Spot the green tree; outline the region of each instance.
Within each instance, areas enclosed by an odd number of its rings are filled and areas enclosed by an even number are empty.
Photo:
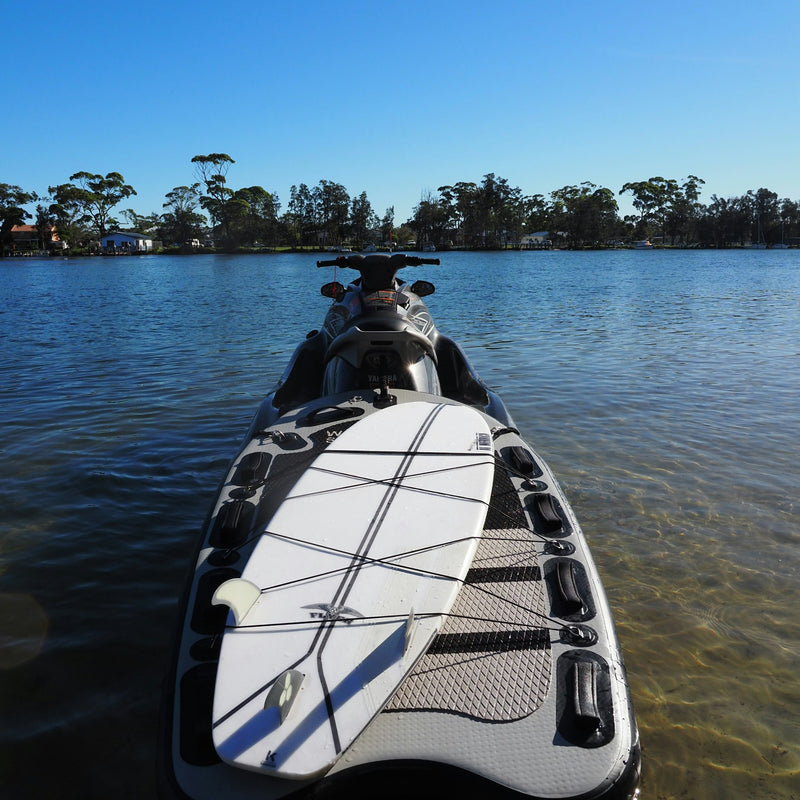
[[[431,242],[437,245],[441,243],[450,216],[446,205],[441,203],[438,198],[428,191],[413,210],[413,216],[407,223],[415,232],[416,241],[419,246],[426,242]]]
[[[162,204],[162,208],[167,209],[161,214],[159,229],[159,237],[166,242],[182,244],[195,238],[199,238],[201,230],[206,223],[206,218],[197,210],[200,203],[199,183],[195,183],[190,186],[181,186],[175,187],[165,195],[166,202]]]
[[[517,187],[511,187],[506,179],[501,178],[497,181],[495,218],[496,228],[496,235],[504,245],[511,243],[518,246],[525,217],[525,204],[521,190]]]
[[[283,216],[283,222],[289,242],[294,247],[300,246],[306,243],[305,238],[308,227],[306,220],[306,209],[310,193],[307,184],[301,183],[299,187],[295,185],[290,186],[290,196],[286,211]]]
[[[526,229],[529,233],[533,233],[550,230],[550,223],[551,219],[549,211],[549,206],[543,195],[539,194],[523,197],[523,220]]]
[[[278,212],[280,205],[277,196],[258,186],[236,190],[227,205],[235,244],[275,243],[278,227]]]
[[[700,186],[704,184],[703,180],[693,175],[689,175],[681,186],[676,180],[659,177],[653,177],[645,181],[626,183],[622,188],[621,193],[630,191],[633,196],[633,206],[639,213],[635,233],[639,237],[651,236],[657,233],[662,236],[665,243],[669,240],[673,245],[676,241],[687,242],[693,234],[703,213],[703,208],[699,201]]]
[[[72,248],[80,247],[93,236],[88,229],[87,224],[83,221],[85,216],[82,205],[66,200],[64,204],[53,201],[49,207],[49,212],[55,220],[56,227],[60,238]]]
[[[19,186],[0,183],[0,257],[4,256],[6,250],[11,244],[11,231],[14,226],[22,224],[31,216],[24,206],[39,199],[36,194],[23,191]]]
[[[362,191],[360,195],[352,198],[350,214],[351,234],[355,244],[361,247],[367,243],[372,232],[378,227],[379,223],[377,216],[373,210],[365,191]]]
[[[392,241],[397,244],[398,247],[402,248],[407,246],[407,243],[412,241],[415,235],[413,229],[407,225],[404,224],[392,229]]]
[[[473,182],[460,182],[452,186],[439,186],[440,204],[448,216],[447,226],[451,229],[451,238],[467,246],[495,248],[518,242],[525,222],[526,208],[525,199],[519,187],[512,187],[506,178],[499,177],[492,173],[486,173],[480,185]]]
[[[448,217],[448,227],[453,230],[453,238],[456,243],[465,246],[473,245],[480,241],[480,223],[477,218],[478,185],[473,182],[467,182],[461,181],[452,186],[441,186],[438,190],[442,199],[442,205]]]
[[[754,209],[752,192],[739,197],[723,198],[712,195],[710,201],[699,224],[704,241],[712,241],[718,247],[725,247],[734,244],[742,245],[746,242],[750,242],[753,229],[754,217]]]
[[[294,246],[304,246],[317,244],[316,236],[320,224],[316,194],[305,183],[301,183],[299,187],[292,185],[290,192],[290,198],[283,221],[290,243]]]
[[[605,243],[613,237],[616,226],[618,205],[612,191],[589,182],[584,182],[579,186],[566,186],[551,193],[552,203],[551,212],[554,231],[564,233],[570,246],[575,247]]]
[[[40,250],[46,250],[52,241],[52,233],[55,226],[55,218],[49,207],[40,203],[36,205],[35,224],[39,239],[39,246]]]
[[[751,200],[751,207],[753,216],[751,238],[753,242],[761,241],[770,244],[776,243],[780,236],[780,211],[777,193],[771,191],[765,188],[761,188],[756,191],[750,190],[746,194]]]
[[[780,200],[781,239],[782,244],[787,238],[796,237],[800,231],[800,204],[787,198]]]
[[[319,215],[320,231],[325,244],[342,244],[344,230],[349,223],[350,203],[350,198],[344,186],[338,183],[322,179],[313,191],[315,205]]]
[[[705,182],[696,176],[690,174],[681,186],[673,191],[669,199],[665,217],[665,236],[670,237],[670,243],[674,244],[679,241],[685,244],[695,236],[698,220],[702,214],[703,206],[699,203],[700,186]]]
[[[644,181],[629,182],[623,185],[621,193],[631,192],[633,196],[632,204],[639,213],[639,217],[636,228],[636,235],[643,237],[649,235],[649,226],[654,225],[655,229],[659,229],[660,215],[668,200],[668,189],[663,178],[655,177]]]
[[[195,165],[196,175],[205,188],[205,194],[201,196],[200,203],[204,210],[208,212],[214,224],[222,227],[223,236],[227,244],[231,237],[230,225],[232,216],[236,216],[242,211],[239,203],[230,203],[234,193],[226,184],[228,170],[235,162],[227,153],[212,153],[207,155],[195,155],[190,162]]]
[[[499,247],[500,239],[498,235],[498,213],[501,203],[502,191],[493,173],[487,173],[473,198],[473,210],[480,233],[480,244],[485,247],[492,248]]]
[[[104,176],[83,171],[70,176],[69,183],[48,188],[62,214],[86,226],[101,239],[109,229],[118,225],[118,221],[111,217],[111,210],[122,200],[136,193],[132,186],[125,183],[122,175],[117,172],[111,172]],[[60,211],[54,210],[57,216]]]
[[[651,178],[651,182],[657,187],[657,203],[655,211],[655,221],[659,232],[662,238],[662,242],[666,243],[667,237],[667,223],[670,210],[677,201],[680,195],[680,188],[676,180],[672,179],[666,179],[662,177]]]
[[[390,206],[385,212],[380,222],[381,243],[396,243],[396,240],[393,239],[395,211],[394,206]]]
[[[439,205],[443,212],[446,218],[445,226],[448,232],[448,238],[452,241],[463,244],[463,234],[462,227],[463,219],[462,210],[459,205],[459,197],[456,188],[452,186],[446,185],[438,187],[437,191],[439,194]]]
[[[121,212],[127,222],[126,229],[142,234],[152,234],[160,227],[161,221],[161,216],[155,212],[148,215],[141,215],[132,209],[126,209]]]

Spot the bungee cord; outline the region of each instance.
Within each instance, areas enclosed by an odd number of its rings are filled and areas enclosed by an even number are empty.
[[[519,518],[503,508],[494,508],[495,513],[514,526],[506,530],[523,531],[531,536],[485,535],[456,538],[445,542],[379,557],[355,553],[326,544],[291,536],[267,529],[247,538],[241,543],[225,551],[229,553],[242,549],[263,536],[268,536],[303,546],[312,547],[351,559],[349,564],[260,588],[261,594],[348,572],[355,563],[386,567],[430,578],[458,582],[536,618],[551,621],[550,616],[527,605],[519,603],[477,583],[453,576],[400,563],[404,559],[432,550],[456,545],[471,539],[529,544],[541,543],[552,544],[553,539],[535,530],[532,525],[519,526]],[[358,474],[316,466],[310,467],[317,471],[347,479],[354,483],[299,495],[291,499],[302,499],[316,495],[346,491],[371,484],[402,489],[471,502],[484,502],[477,498],[434,490],[419,486],[407,486],[405,481],[451,471],[471,468],[482,464],[477,462],[414,472],[399,478],[375,479]],[[440,613],[415,612],[415,617],[437,616],[469,619],[479,622],[490,622],[494,624],[511,624],[560,632],[564,626],[539,626],[524,622]],[[303,620],[225,627],[233,629],[319,624],[319,617]],[[351,625],[356,621],[392,621],[396,615],[365,616],[329,619],[333,622],[341,621]],[[405,457],[413,454],[406,451],[384,451],[346,450],[336,452],[357,455],[386,455]],[[505,470],[507,474],[525,480],[531,480],[529,476],[516,469],[494,453],[494,464]],[[451,455],[463,458],[464,454],[415,451],[413,457]],[[256,490],[270,484],[271,475],[247,487]],[[508,428],[492,431],[494,439],[506,433],[516,433],[515,429]]]
[[[301,499],[321,494],[334,493],[363,487],[371,484],[402,489],[470,502],[484,502],[477,498],[434,490],[421,486],[408,486],[403,482],[407,479],[414,479],[451,471],[470,468],[481,465],[478,463],[470,463],[450,467],[446,467],[410,473],[400,479],[394,478],[378,479],[366,477],[358,474],[312,466],[311,468],[321,472],[358,481],[350,485],[333,487],[296,496],[290,499]],[[520,528],[517,518],[513,518],[510,513],[498,507],[495,511],[508,521],[514,522],[514,529],[526,530],[539,540],[548,543],[552,542],[552,538],[538,532],[531,527]],[[499,464],[509,473],[524,480],[529,478],[503,461],[495,454],[495,465]],[[260,481],[249,484],[247,488],[256,490],[267,486],[272,479],[270,475]],[[263,534],[259,533],[254,537],[249,537],[228,551],[240,549]],[[337,451],[363,454],[375,454],[374,451]],[[408,454],[401,451],[391,451],[391,455],[403,456]],[[443,454],[424,452],[420,455],[432,455],[439,456]],[[502,537],[491,537],[497,540],[507,540]],[[462,457],[464,454],[448,454]]]
[[[367,477],[354,473],[331,469],[312,464],[306,468],[314,471],[350,479],[357,482],[350,485],[323,489],[296,496],[290,499],[304,498],[334,492],[359,488],[371,484],[393,488],[397,487],[420,492],[426,492],[432,495],[476,502],[482,502],[475,498],[431,490],[424,487],[405,486],[403,480],[418,478],[481,466],[486,462],[476,461],[470,463],[415,472],[410,472],[401,478],[387,478],[383,479]],[[337,450],[335,454],[406,457],[410,455],[414,457],[453,457],[462,458],[469,457],[469,454],[428,451],[415,452],[405,451],[383,451]],[[273,480],[270,474],[261,479],[240,487],[244,489],[255,491],[268,485]]]
[[[347,572],[352,568],[354,562],[383,566],[421,576],[459,583],[533,616],[549,620],[550,617],[537,610],[503,596],[496,591],[467,580],[469,572],[466,579],[405,564],[398,564],[395,560],[411,557],[431,550],[458,544],[473,538],[479,540],[486,537],[464,537],[447,542],[380,557],[359,554],[267,530],[258,535],[269,536],[305,546],[310,546],[349,558],[349,564],[265,587],[259,587],[262,595],[277,590]],[[369,619],[375,620],[384,618],[391,619],[393,615],[379,615],[375,617],[346,618],[347,622]],[[291,622],[269,623],[265,627],[276,625],[295,625]],[[431,615],[450,617],[450,614],[438,613]],[[227,626],[225,627],[239,629],[247,626]],[[318,623],[320,619],[311,619],[306,621]],[[415,612],[415,616],[422,616],[424,612]],[[474,618],[478,621],[488,621],[480,618]],[[502,624],[502,620],[495,621]]]
[[[425,487],[407,485],[406,480],[424,477],[482,466],[481,462],[476,462],[412,473],[406,475],[399,479],[395,478],[377,479],[364,477],[357,474],[312,465],[309,469],[325,474],[357,481],[349,485],[332,487],[302,494],[294,495],[290,499],[303,499],[314,496],[361,488],[368,485],[382,486],[426,494],[433,496],[478,503],[489,504],[477,498],[435,490]],[[439,456],[443,454],[429,454]]]
[[[359,627],[359,623],[368,623],[383,622],[388,623],[407,620],[409,614],[384,614],[382,615],[368,615],[338,619],[334,617],[300,619],[296,620],[264,623],[244,624],[230,626],[226,625],[226,630],[257,630],[281,627],[306,627],[320,624],[320,622],[343,622],[348,627]],[[523,627],[530,630],[553,633],[561,633],[565,626],[545,625],[540,625],[514,619],[505,619],[497,617],[484,617],[476,615],[455,614],[448,612],[418,612],[414,611],[414,620],[435,618],[436,617],[511,626],[516,628]],[[542,614],[539,615],[549,621],[551,619]]]

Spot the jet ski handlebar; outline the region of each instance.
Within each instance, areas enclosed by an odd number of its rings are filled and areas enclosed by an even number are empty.
[[[366,256],[361,254],[344,255],[332,260],[323,260],[317,261],[317,267],[335,266],[340,267],[347,267],[361,271],[365,266],[368,270],[371,266],[379,266],[383,268],[387,266],[395,266],[398,270],[405,266],[418,266],[424,264],[439,265],[441,261],[437,258],[424,258],[403,253],[396,253],[391,255],[381,254],[371,254]]]
[[[393,290],[397,272],[404,267],[426,264],[439,265],[439,259],[431,259],[400,253],[393,254],[371,254],[367,255],[355,254],[344,256],[340,256],[332,260],[322,260],[317,262],[318,267],[332,266],[352,268],[358,270],[361,275],[361,288],[365,291]]]

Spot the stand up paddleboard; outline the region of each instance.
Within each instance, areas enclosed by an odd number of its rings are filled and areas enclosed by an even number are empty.
[[[309,779],[326,771],[383,707],[426,650],[459,593],[477,547],[491,495],[494,467],[491,433],[483,416],[466,406],[415,401],[386,408],[363,419],[344,431],[312,464],[288,494],[261,535],[241,575],[220,585],[213,602],[231,607],[223,638],[213,703],[213,742],[218,755],[231,765],[294,779]]]

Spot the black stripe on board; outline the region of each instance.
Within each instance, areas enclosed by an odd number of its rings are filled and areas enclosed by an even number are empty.
[[[430,411],[420,425],[392,478],[388,484],[386,490],[353,558],[333,598],[332,603],[338,605],[344,604],[354,584],[393,502],[402,487],[402,482],[407,475],[436,417],[441,413],[445,406],[437,403]],[[323,663],[323,654],[336,621],[326,621],[317,634],[309,654],[316,648],[316,659],[317,671],[323,691],[324,699],[335,752],[339,753],[342,749],[332,700]]]

